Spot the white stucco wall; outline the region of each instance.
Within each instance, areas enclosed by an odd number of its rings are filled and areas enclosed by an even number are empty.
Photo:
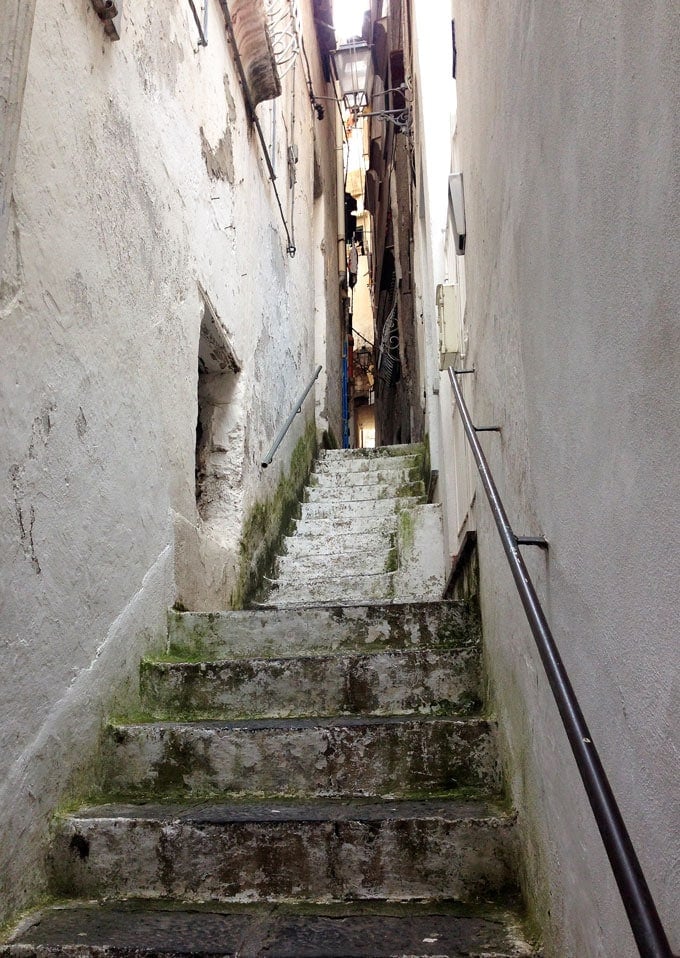
[[[680,362],[680,207],[678,149],[680,17],[672,0],[551,3],[516,0],[503,4],[457,2],[459,125],[468,227],[466,266],[471,363],[477,369],[471,396],[475,421],[501,424],[503,433],[482,440],[517,532],[545,534],[550,543],[550,556],[528,551],[528,559],[556,637],[675,949],[680,948],[680,791],[677,772],[680,743],[680,650],[677,639],[680,523],[678,405]],[[477,499],[484,626],[494,697],[505,732],[510,780],[526,840],[526,886],[547,934],[548,956],[631,958],[636,953],[621,904],[484,503]]]
[[[314,321],[328,290],[316,291],[313,276],[327,277],[335,297],[337,263],[318,266],[335,241],[313,233],[315,120],[301,68],[286,78],[278,109],[277,181],[288,220],[292,223],[286,156],[288,144],[299,145],[294,206],[296,258],[286,256],[286,240],[255,132],[249,128],[219,5],[211,2],[208,47],[198,48],[189,5],[125,4],[121,41],[111,44],[89,2],[37,0],[18,152],[10,233],[0,287],[2,472],[0,476],[0,558],[3,671],[0,677],[0,919],[40,888],[44,831],[53,808],[76,790],[79,765],[87,766],[102,716],[114,701],[133,700],[139,656],[162,635],[164,615],[191,563],[203,556],[214,602],[229,596],[229,559],[238,553],[239,520],[273,488],[305,423],[300,416],[274,465],[263,473],[260,458],[314,369]],[[198,284],[207,292],[243,364],[239,378],[240,428],[223,439],[234,477],[225,507],[238,521],[204,530],[196,511],[194,487],[199,333],[203,306]],[[319,131],[317,180],[335,203],[332,130]],[[307,51],[315,62],[310,4],[303,4]],[[184,557],[175,570],[178,541]]]
[[[447,256],[447,231],[450,227],[448,176],[452,172],[457,171],[453,156],[453,142],[456,120],[456,86],[452,73],[451,0],[440,0],[428,5],[414,2],[412,6],[413,70],[414,151],[418,159],[416,209],[414,218],[416,310],[421,376],[425,398],[425,415],[432,467],[440,473],[434,499],[442,503],[446,570],[458,548],[458,535],[462,517],[457,501],[454,437],[454,405],[447,374],[440,371],[439,334],[437,320],[436,289],[439,284],[456,284],[461,288],[463,265],[455,256]]]

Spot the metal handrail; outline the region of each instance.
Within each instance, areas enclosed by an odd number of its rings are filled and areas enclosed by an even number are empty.
[[[449,366],[449,377],[458,408],[522,603],[552,691],[620,892],[640,955],[644,958],[673,958],[669,943],[640,864],[608,780],[519,548],[522,539],[513,532],[455,375],[472,370],[458,371]]]
[[[318,365],[314,374],[303,392],[294,405],[292,411],[280,429],[276,436],[268,453],[263,459],[261,463],[262,468],[267,468],[272,461],[275,454],[287,431],[297,414],[301,413],[303,403],[319,375],[323,365]]]
[[[207,40],[205,30],[205,23],[207,23],[207,4],[205,8],[205,20],[203,25],[201,22],[195,4],[195,0],[189,0],[189,3],[199,35],[199,41],[198,45],[203,46],[207,46]]]

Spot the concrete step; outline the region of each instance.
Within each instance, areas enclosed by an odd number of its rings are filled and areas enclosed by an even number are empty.
[[[366,500],[354,502],[341,501],[327,502],[302,502],[300,518],[304,521],[323,519],[347,519],[371,517],[376,518],[394,514],[402,509],[421,504],[423,498],[408,496],[387,498],[376,500]]]
[[[323,550],[323,555],[336,557],[342,561],[346,558],[350,559],[368,553],[376,553],[390,548],[395,544],[396,536],[392,531],[382,534],[375,532],[368,532],[357,536],[347,533],[335,534],[327,537],[321,550],[319,536],[302,533],[292,536],[284,537],[281,552],[282,556],[303,558],[311,555],[318,556]]]
[[[416,443],[377,447],[370,449],[362,448],[327,450],[321,450],[318,455],[319,462],[379,461],[388,462],[395,458],[406,456],[422,457],[424,450],[423,445]]]
[[[142,664],[140,682],[143,707],[158,718],[188,717],[209,719],[214,718],[324,716],[346,714],[398,714],[464,711],[479,695],[479,655],[475,646],[460,650],[407,649],[363,653],[341,652],[281,658],[242,659],[208,662],[147,661]]]
[[[483,718],[459,719],[394,716],[386,718],[345,718],[276,720],[112,725],[108,730],[105,752],[106,789],[112,796],[165,800],[182,796],[182,800],[241,794],[269,796],[344,797],[388,795],[402,798],[414,793],[475,789],[495,793],[500,787],[494,724]]]
[[[312,900],[363,899],[454,899],[473,902],[495,896],[512,887],[515,846],[513,817],[494,804],[444,801],[333,801],[203,804],[192,807],[177,805],[108,805],[85,809],[62,819],[56,827],[50,862],[52,887],[58,896],[85,897],[179,898],[190,901]]]
[[[352,603],[373,602],[389,602],[395,595],[394,572],[364,573],[358,574],[343,575],[307,576],[294,575],[274,580],[263,604],[264,607],[283,608],[317,605],[337,605],[345,601]]]
[[[311,503],[344,503],[353,505],[360,502],[393,499],[397,497],[408,497],[422,500],[426,494],[424,484],[421,479],[414,481],[398,482],[390,483],[386,482],[354,485],[350,487],[343,484],[328,484],[307,486],[304,492],[304,501]]]
[[[324,543],[331,538],[338,540],[342,537],[350,537],[357,541],[363,536],[371,534],[382,536],[395,535],[397,530],[398,515],[394,512],[379,516],[374,515],[362,516],[345,515],[337,517],[331,515],[324,517],[305,518],[301,517],[296,520],[295,536],[317,539]]]
[[[340,553],[308,549],[307,555],[294,552],[281,555],[277,558],[271,581],[281,581],[288,580],[292,583],[312,579],[326,578],[335,579],[340,575],[344,578],[371,575],[395,570],[397,560],[396,548],[392,548],[388,540],[370,551],[358,548],[355,542],[353,552]],[[329,548],[334,548],[336,544],[328,542]]]
[[[385,605],[350,605],[327,608],[308,608],[296,610],[229,611],[216,613],[168,612],[168,651],[171,656],[182,661],[258,657],[280,658],[303,655],[414,649],[460,649],[478,655],[480,638],[478,616],[463,603],[442,601],[437,602]]]
[[[314,487],[340,486],[350,491],[360,486],[367,486],[383,483],[398,485],[422,480],[422,471],[415,461],[411,465],[411,460],[404,460],[405,465],[399,465],[388,468],[380,468],[374,464],[374,468],[361,470],[354,468],[350,470],[341,467],[333,468],[326,463],[324,469],[315,468],[309,478],[309,484]]]
[[[482,909],[451,902],[434,903],[346,902],[329,905],[247,905],[191,904],[181,901],[128,901],[82,902],[45,908],[27,917],[10,937],[10,944],[0,947],[0,958],[15,958],[99,955],[120,958],[215,956],[226,958],[388,958],[405,954],[414,958],[531,958],[537,954],[526,941],[515,912],[486,904]]]

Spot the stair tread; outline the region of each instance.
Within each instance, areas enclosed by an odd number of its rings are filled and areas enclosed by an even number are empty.
[[[506,820],[514,815],[494,800],[475,801],[452,799],[383,799],[354,797],[350,799],[326,798],[308,800],[279,798],[271,802],[253,801],[242,799],[211,803],[111,803],[87,807],[67,816],[66,821],[117,820],[180,822],[217,825],[250,822],[365,822],[431,820],[454,822],[489,820]]]
[[[319,517],[311,519],[297,518],[296,523],[294,537],[301,538],[321,538],[326,539],[331,532],[337,538],[343,536],[362,537],[369,533],[388,536],[396,532],[398,517],[396,513],[390,513],[380,516],[369,515],[363,516]]]
[[[398,485],[404,482],[415,482],[422,481],[422,476],[419,470],[414,466],[402,466],[398,468],[383,470],[379,469],[358,471],[345,471],[339,470],[333,471],[314,471],[310,474],[311,488],[345,488],[349,491],[366,486],[383,485]]]
[[[342,659],[369,659],[376,656],[397,658],[407,656],[421,656],[427,654],[434,654],[444,656],[456,656],[461,652],[469,649],[478,650],[478,645],[473,643],[461,644],[452,647],[423,644],[415,646],[389,646],[376,642],[369,647],[355,648],[344,646],[326,651],[319,649],[307,651],[294,650],[288,655],[278,653],[270,655],[252,653],[245,657],[233,655],[193,660],[181,661],[174,657],[160,657],[145,660],[145,668],[161,667],[188,668],[199,670],[206,666],[214,667],[235,664],[242,666],[249,664],[256,668],[258,664],[271,665],[280,662],[289,664],[297,660],[312,660],[316,662],[321,660],[336,661]]]
[[[375,506],[378,502],[385,503],[389,503],[393,506],[400,505],[417,505],[422,501],[420,496],[400,496],[395,493],[393,496],[384,496],[379,499],[361,499],[355,500],[363,505],[371,505]],[[300,502],[303,512],[309,506],[327,506],[331,509],[336,509],[343,505],[350,511],[355,504],[353,499],[348,500],[340,499],[330,499],[326,501],[314,502]]]
[[[329,449],[319,450],[319,460],[333,460],[374,459],[384,459],[389,460],[396,457],[406,455],[417,455],[422,454],[424,446],[420,443],[402,443],[368,448],[358,447],[343,449]]]
[[[401,715],[339,715],[327,717],[308,717],[217,720],[210,719],[189,721],[150,720],[146,722],[121,722],[110,723],[112,728],[124,730],[145,729],[151,727],[163,730],[237,730],[256,731],[260,730],[333,729],[338,727],[347,728],[418,725],[441,725],[465,728],[477,725],[495,725],[494,721],[483,716],[443,716],[428,714],[403,714]]]
[[[392,536],[375,533],[371,539],[371,534],[363,534],[360,539],[354,538],[351,533],[342,532],[334,536],[328,546],[336,546],[337,552],[324,551],[323,555],[337,554],[341,556],[351,555],[355,553],[364,555],[376,552],[380,554],[389,549]],[[286,549],[304,544],[315,549],[313,554],[318,554],[318,544],[315,545],[313,536],[308,536],[305,532],[291,536],[284,537],[282,541]]]
[[[462,604],[450,601],[406,602],[397,599],[393,602],[361,602],[342,604],[335,602],[279,609],[262,605],[256,609],[218,612],[170,612],[170,647],[175,662],[177,654],[190,654],[189,661],[261,658],[283,658],[342,652],[366,652],[408,648],[458,648],[479,647],[475,620]]]
[[[405,489],[413,495],[419,494],[420,489],[423,485],[422,479],[403,479],[398,475],[391,481],[382,479],[378,482],[345,484],[340,482],[315,483],[306,487],[305,494],[313,493],[321,495],[328,495],[328,500],[337,501],[341,494],[346,495],[349,501],[358,501],[369,498],[402,498],[406,493],[400,490]]]
[[[324,575],[309,575],[303,578],[306,583],[327,582],[333,583],[338,582],[362,580],[376,580],[382,577],[394,575],[392,570],[388,572],[382,570],[375,572],[359,572],[349,573],[329,572]],[[296,584],[303,576],[286,576],[276,579],[268,579],[271,583],[284,582],[287,584]]]
[[[66,946],[72,954],[87,954],[89,948],[106,948],[106,955],[210,955],[256,958],[377,958],[407,954],[413,958],[432,956],[454,958],[492,956],[519,958],[536,954],[520,936],[516,913],[499,905],[488,905],[481,909],[452,902],[395,904],[391,902],[311,904],[305,907],[267,904],[229,905],[188,903],[180,901],[155,902],[130,900],[79,903],[42,909],[29,917],[12,937],[12,944],[0,949],[0,955],[26,955],[30,946],[48,946],[50,950]]]
[[[387,542],[383,550],[363,553],[357,550],[353,553],[320,553],[316,551],[312,554],[282,554],[277,557],[276,568],[272,577],[265,577],[266,581],[271,582],[283,580],[302,580],[311,577],[325,579],[342,580],[348,578],[355,579],[361,577],[378,575],[385,572],[387,563],[394,561],[393,550]],[[342,574],[337,573],[341,566]]]
[[[376,520],[387,515],[394,515],[406,509],[423,504],[425,498],[417,496],[396,496],[377,499],[366,499],[353,502],[342,500],[314,502],[305,501],[300,504],[300,516],[302,520],[327,518],[338,519],[359,519],[368,516]]]
[[[361,548],[362,534],[356,535],[352,532],[338,534],[330,531],[325,535],[315,534],[305,531],[298,534],[294,537],[283,542],[278,558],[285,557],[298,557],[319,556],[329,560],[334,559],[340,562],[360,558],[372,554],[383,558],[393,550],[396,544],[396,529],[380,535],[381,542],[373,544],[369,544],[369,548],[365,550]],[[334,541],[328,542],[331,535]]]

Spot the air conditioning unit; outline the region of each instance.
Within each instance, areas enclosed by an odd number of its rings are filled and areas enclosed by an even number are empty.
[[[440,370],[444,370],[454,363],[456,355],[462,353],[460,331],[461,327],[460,318],[459,286],[439,284],[436,289],[436,301],[438,321],[439,337]]]

